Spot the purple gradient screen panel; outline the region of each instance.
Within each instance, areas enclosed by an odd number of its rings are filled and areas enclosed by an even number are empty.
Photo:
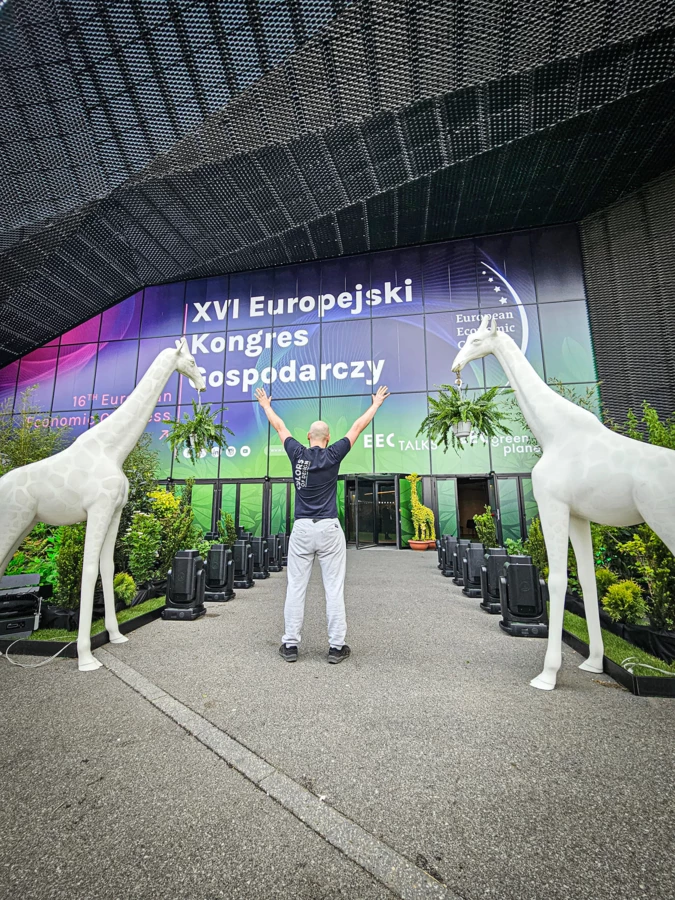
[[[68,345],[60,347],[58,366],[52,408],[57,410],[80,409],[89,409],[92,404],[92,397],[96,364],[97,343],[92,343],[80,345]]]
[[[175,283],[145,288],[144,292],[143,311],[141,325],[141,337],[154,337],[179,335],[183,333],[185,314],[184,302],[186,282]]]
[[[15,394],[19,368],[19,361],[17,360],[0,369],[0,403],[10,400],[13,402]]]
[[[136,383],[136,371],[138,356],[138,341],[121,341],[101,344],[99,350],[94,389],[95,399],[94,404],[101,407],[115,407],[121,404],[124,398],[132,392]]]
[[[64,334],[61,338],[61,344],[84,344],[98,341],[101,322],[101,315],[97,315],[72,329]]]
[[[18,393],[35,384],[37,388],[32,397],[32,403],[38,406],[42,410],[47,411],[53,408],[51,404],[55,377],[58,352],[58,347],[54,346],[40,348],[31,352],[21,359],[20,364],[18,384]]]
[[[103,313],[100,336],[100,341],[120,340],[128,338],[138,338],[139,334],[143,296],[143,291],[139,291],[130,297],[114,306]]]

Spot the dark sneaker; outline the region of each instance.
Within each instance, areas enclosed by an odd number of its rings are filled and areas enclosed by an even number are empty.
[[[347,659],[351,655],[351,651],[348,645],[345,644],[340,648],[329,647],[328,662],[331,664],[338,664]]]
[[[297,661],[298,657],[298,648],[294,645],[290,645],[282,644],[279,649],[279,653],[285,660],[289,662],[293,662]]]

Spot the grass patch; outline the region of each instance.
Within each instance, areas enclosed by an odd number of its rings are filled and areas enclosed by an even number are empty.
[[[609,631],[602,629],[602,633],[604,644],[604,655],[620,666],[626,658],[632,657],[640,662],[666,671],[675,677],[675,663],[667,663],[651,655]],[[564,628],[585,643],[589,643],[587,624],[585,619],[565,610],[564,615]],[[634,674],[640,676],[669,677],[663,673],[641,668],[637,666]]]
[[[117,621],[121,624],[164,606],[166,601],[164,596],[150,599],[136,606],[123,609],[117,613]],[[30,636],[29,640],[35,640],[69,642],[77,640],[78,631],[68,631],[64,629],[39,629]],[[104,619],[99,619],[92,622],[91,637],[105,630]]]

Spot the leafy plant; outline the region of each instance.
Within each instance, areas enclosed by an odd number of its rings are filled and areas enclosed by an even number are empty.
[[[547,577],[548,571],[548,561],[546,547],[539,517],[535,517],[531,522],[527,539],[524,544],[525,553],[532,558],[532,562],[538,569],[542,577]]]
[[[229,547],[233,547],[235,542],[237,539],[237,535],[234,520],[230,513],[225,513],[223,517],[218,522],[218,531],[220,542]]]
[[[184,487],[180,499],[172,492],[161,490],[151,492],[152,512],[160,524],[161,538],[157,566],[157,575],[163,579],[171,567],[176,553],[182,550],[195,548],[203,539],[203,533],[195,524],[193,511],[191,507],[191,499],[194,480],[190,478]]]
[[[127,573],[120,572],[114,576],[113,585],[115,599],[124,603],[126,607],[130,606],[132,601],[136,595],[136,585],[132,576]]]
[[[61,538],[63,533],[61,529],[41,523],[38,523],[24,541],[8,565],[5,575],[30,574],[39,574],[41,585],[49,584],[55,586],[57,579],[57,567],[56,560],[60,548]]]
[[[486,505],[484,513],[473,516],[478,538],[485,548],[498,547],[496,526],[490,505]]]
[[[612,429],[634,440],[642,441],[646,439],[649,444],[675,450],[675,413],[662,420],[657,412],[647,401],[643,401],[642,408],[642,416],[640,420],[632,409],[628,410],[625,423],[621,424],[611,421],[607,423]]]
[[[144,432],[128,456],[122,467],[129,483],[128,501],[122,512],[115,550],[115,567],[117,571],[126,571],[129,567],[128,556],[123,538],[131,524],[135,512],[150,512],[151,504],[149,493],[156,487],[156,474],[159,464],[159,455],[152,447],[152,438],[150,434]]]
[[[602,605],[612,620],[619,621],[629,624],[634,624],[640,621],[646,616],[647,608],[639,585],[632,581],[621,581],[609,586],[602,600]]]
[[[675,559],[661,539],[646,525],[641,525],[636,530],[632,540],[619,544],[619,550],[630,557],[648,594],[648,611],[650,622],[655,627],[675,631]]]
[[[205,451],[210,451],[214,446],[222,449],[228,446],[225,433],[234,434],[226,425],[216,424],[215,418],[225,407],[212,413],[210,404],[201,405],[192,399],[192,418],[188,413],[184,413],[184,422],[178,419],[169,421],[170,429],[167,439],[175,458],[179,463],[183,451],[187,451],[190,460],[194,466],[198,457]]]
[[[521,539],[515,540],[507,537],[504,542],[505,547],[507,550],[509,555],[526,555],[526,551],[524,543]]]
[[[80,600],[82,569],[84,557],[85,531],[85,525],[82,523],[70,526],[63,526],[58,530],[61,531],[58,554],[56,558],[56,571],[57,575],[54,596],[55,604],[66,609],[74,609],[78,608]]]
[[[595,570],[595,574],[598,597],[601,601],[608,589],[619,581],[617,575],[608,568],[601,567]]]
[[[495,397],[503,390],[499,387],[490,388],[478,397],[470,396],[464,388],[443,384],[440,388],[438,398],[428,397],[430,411],[423,421],[417,433],[424,434],[447,452],[449,438],[454,450],[462,450],[464,446],[463,440],[455,435],[452,426],[465,422],[470,424],[472,429],[489,439],[501,435],[512,434],[504,422],[508,418],[495,401]]]
[[[154,577],[156,570],[162,538],[162,526],[159,520],[149,513],[141,512],[135,512],[130,527],[123,538],[129,561],[129,571],[138,585],[149,581]]]
[[[62,450],[67,446],[70,429],[66,426],[44,427],[41,420],[51,417],[32,400],[38,385],[33,385],[22,392],[16,409],[12,415],[12,402],[10,398],[0,405],[0,477],[11,470],[46,458]]]

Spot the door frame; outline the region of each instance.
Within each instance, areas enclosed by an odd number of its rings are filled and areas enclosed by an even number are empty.
[[[340,480],[345,480],[345,531],[348,543],[354,544],[356,549],[364,549],[379,546],[378,533],[374,532],[379,505],[378,493],[380,481],[393,482],[394,486],[395,507],[397,512],[394,518],[396,529],[395,543],[383,545],[384,546],[394,546],[399,550],[401,545],[400,528],[400,519],[398,513],[400,503],[399,482],[398,475],[382,473],[368,473],[358,474],[354,473],[340,476]],[[373,484],[373,541],[363,542],[359,539],[359,517],[358,486],[359,480]],[[355,537],[354,541],[349,541],[349,526],[350,518],[348,498],[348,481],[354,481],[355,487],[355,527],[354,531]]]

